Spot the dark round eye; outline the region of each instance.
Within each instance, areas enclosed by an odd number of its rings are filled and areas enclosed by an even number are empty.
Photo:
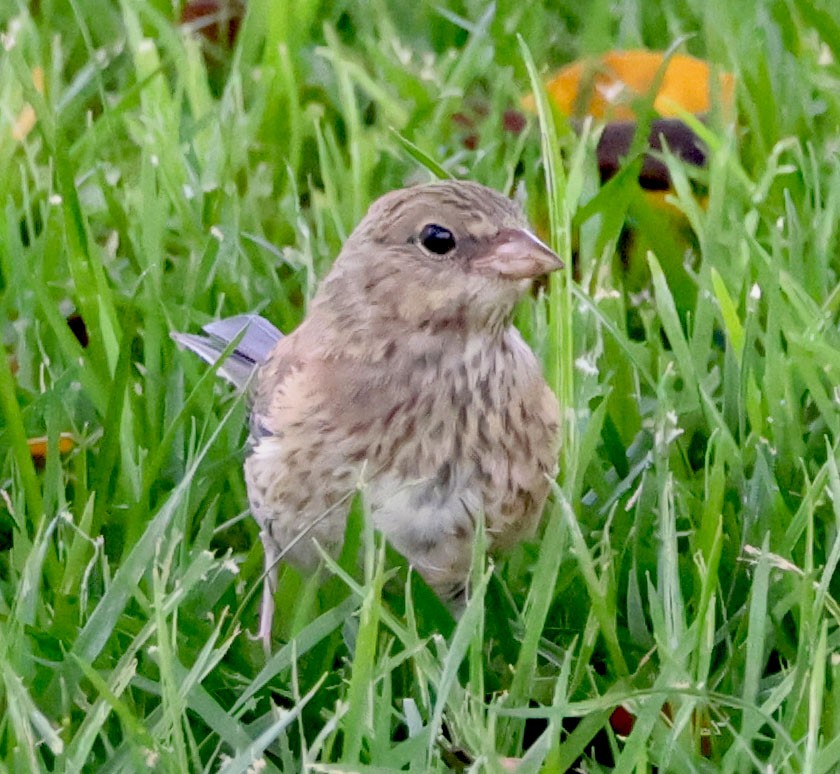
[[[446,254],[455,249],[456,245],[455,239],[451,231],[441,226],[434,224],[426,224],[420,232],[420,242],[426,249],[435,254],[442,255]]]

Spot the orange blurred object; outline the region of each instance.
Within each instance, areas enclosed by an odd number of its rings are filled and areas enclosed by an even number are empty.
[[[652,106],[656,113],[662,118],[675,117],[682,112],[697,114],[708,113],[717,99],[726,117],[733,115],[735,80],[733,74],[718,72],[716,85],[713,72],[706,62],[686,54],[673,54],[666,60],[662,52],[642,50],[608,52],[602,56],[579,60],[561,69],[547,84],[547,91],[554,104],[567,116],[579,118],[587,115],[612,121],[632,120],[636,118],[634,103],[646,95],[662,74]]]
[[[731,120],[735,111],[735,78],[731,73],[715,72],[707,63],[689,55],[640,50],[609,52],[603,55],[579,60],[561,69],[546,84],[547,94],[555,106],[570,119],[579,120],[586,116],[606,121],[597,149],[602,181],[610,179],[620,168],[624,157],[628,155],[637,129],[636,112],[640,102],[656,87],[652,102],[655,114],[649,128],[648,145],[653,151],[662,151],[665,145],[681,160],[696,167],[706,166],[706,151],[700,139],[679,116],[686,112],[702,117],[718,104],[725,119]],[[666,164],[655,156],[645,154],[639,177],[640,185],[647,190],[666,190],[671,186]],[[535,100],[529,95],[524,101],[524,107],[533,109]]]
[[[45,460],[47,454],[48,444],[48,438],[45,436],[27,439],[28,446],[31,456],[37,462],[41,462]],[[60,434],[58,441],[58,450],[60,454],[65,454],[71,451],[75,446],[75,442],[71,433],[64,432]]]
[[[37,118],[34,108],[27,102],[18,115],[11,129],[12,138],[17,142],[22,142],[28,135],[35,126]],[[42,95],[44,92],[44,70],[39,66],[35,66],[32,71],[32,78],[35,89]]]

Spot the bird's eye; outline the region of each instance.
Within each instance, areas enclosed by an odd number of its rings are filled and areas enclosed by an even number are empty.
[[[444,255],[455,249],[456,245],[455,238],[451,231],[441,226],[434,224],[426,224],[420,232],[420,241],[424,248],[433,253],[439,255]]]

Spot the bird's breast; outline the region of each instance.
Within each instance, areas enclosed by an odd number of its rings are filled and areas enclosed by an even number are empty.
[[[394,522],[405,521],[406,529],[418,531],[416,525],[428,520],[433,528],[454,534],[463,526],[462,513],[472,518],[483,511],[490,536],[504,533],[510,528],[528,531],[548,492],[548,476],[555,470],[557,449],[557,402],[542,378],[536,358],[515,331],[494,342],[478,336],[465,339],[460,347],[429,353],[414,352],[415,370],[396,379],[380,396],[378,421],[371,424],[374,437],[369,450],[373,506]],[[419,513],[440,513],[440,524],[431,517],[418,519]]]

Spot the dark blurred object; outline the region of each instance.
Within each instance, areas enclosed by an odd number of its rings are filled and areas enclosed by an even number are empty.
[[[527,121],[524,115],[519,111],[508,109],[503,113],[503,128],[507,131],[516,134],[520,134],[525,128],[527,124]]]
[[[662,151],[666,148],[679,159],[694,166],[703,167],[706,163],[706,152],[698,137],[685,123],[677,119],[659,119],[652,122],[648,138],[648,146],[654,151]],[[602,182],[606,182],[619,171],[623,159],[628,155],[637,127],[636,123],[631,121],[616,121],[606,125],[601,135],[597,149],[598,164]],[[639,182],[642,188],[653,191],[667,190],[672,186],[666,164],[658,158],[649,154],[645,154],[639,176]]]
[[[87,329],[83,319],[78,313],[74,313],[66,318],[68,326],[81,346],[84,348],[88,347],[89,339]]]
[[[180,24],[189,30],[197,33],[213,44],[231,48],[235,42],[245,13],[246,7],[244,0],[192,0],[183,6],[180,18]]]
[[[460,142],[469,150],[474,150],[478,148],[480,139],[477,130],[477,125],[488,116],[488,108],[480,103],[474,103],[464,112],[454,113],[451,118],[453,123],[467,132]],[[527,119],[522,112],[512,109],[506,109],[502,115],[502,129],[506,132],[519,135],[527,125]]]
[[[615,733],[621,736],[628,736],[631,732],[635,724],[635,716],[622,706],[620,704],[612,713],[610,717],[610,725]]]

